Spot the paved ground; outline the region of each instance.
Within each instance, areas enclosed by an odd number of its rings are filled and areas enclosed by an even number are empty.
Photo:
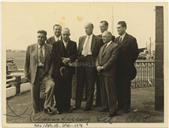
[[[97,111],[97,108],[93,108],[93,110],[88,112],[84,112],[83,110],[74,111],[73,113],[70,113],[58,115],[54,115],[50,116],[46,114],[42,113],[40,113],[34,116],[33,117],[31,113],[32,111],[31,109],[30,92],[25,93],[19,96],[16,96],[7,100],[7,115],[3,115],[7,117],[7,122],[10,123],[21,123],[42,122],[82,122],[86,123],[91,122],[93,123],[98,122],[108,123],[119,122],[163,122],[163,112],[155,111],[154,110],[154,90],[153,86],[148,88],[142,88],[132,89],[132,110],[130,113],[126,114],[120,113],[116,116],[112,118],[107,117],[107,113],[102,113]],[[83,105],[84,107],[84,102]]]

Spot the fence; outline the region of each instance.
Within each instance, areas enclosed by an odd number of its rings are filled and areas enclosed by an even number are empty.
[[[154,86],[155,76],[155,64],[154,60],[137,60],[135,64],[137,70],[137,74],[136,78],[132,81],[132,88],[142,88]],[[10,90],[11,90],[12,87],[14,89],[14,93],[13,94],[17,95],[21,93],[22,92],[21,90],[27,91],[31,88],[27,85],[29,84],[23,83],[23,79],[22,81],[23,75],[23,70],[21,69],[11,75],[7,75],[6,86],[7,89]],[[73,80],[73,85],[72,92],[74,92],[76,87],[76,79]],[[8,93],[11,95],[11,92]],[[22,83],[22,87],[21,85]]]
[[[148,87],[154,86],[155,78],[155,64],[154,60],[137,60],[135,64],[137,70],[137,74],[135,79],[132,82],[132,88]]]

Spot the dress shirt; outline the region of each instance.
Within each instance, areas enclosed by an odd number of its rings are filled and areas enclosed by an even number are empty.
[[[93,34],[89,35],[87,35],[83,46],[82,55],[87,56],[88,55],[92,55],[91,46],[92,42]]]
[[[61,36],[58,37],[54,36],[55,41],[61,40]]]
[[[66,48],[67,48],[68,40],[66,43],[63,39],[63,43],[65,47]]]
[[[45,49],[44,45],[40,46],[42,45],[38,45],[38,66],[43,66],[45,65],[41,63],[40,60],[40,52],[42,46],[42,53],[44,58],[45,56]]]
[[[106,48],[113,42],[111,41],[107,43]]]
[[[120,42],[122,42],[126,34],[125,32],[124,34],[120,35]]]

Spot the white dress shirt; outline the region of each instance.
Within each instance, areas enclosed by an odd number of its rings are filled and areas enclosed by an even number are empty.
[[[113,42],[111,41],[107,43],[106,48]]]
[[[84,43],[82,53],[82,55],[87,56],[88,55],[92,55],[91,46],[92,42],[93,34],[89,35],[87,35],[87,36]]]
[[[61,40],[61,36],[58,37],[54,36],[55,41]]]
[[[42,53],[44,58],[45,56],[45,49],[44,45],[40,46],[38,43],[38,66],[43,66],[43,65],[40,61],[40,49],[42,46]]]
[[[125,32],[124,34],[120,36],[120,38],[121,42],[122,42],[126,34]]]
[[[63,43],[65,47],[66,49],[67,47],[68,42],[65,42],[63,39]]]

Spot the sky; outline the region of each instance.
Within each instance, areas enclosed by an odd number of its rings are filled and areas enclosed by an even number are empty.
[[[25,50],[29,44],[33,44],[37,42],[36,35],[37,30],[45,29],[48,33],[48,37],[52,36],[53,32],[52,28],[54,24],[58,23],[65,27],[69,27],[71,34],[71,39],[78,42],[79,37],[85,34],[84,27],[85,23],[90,22],[94,23],[94,34],[100,34],[99,25],[100,20],[107,20],[109,23],[109,30],[117,37],[116,25],[118,21],[123,20],[127,22],[127,32],[137,38],[139,48],[146,47],[146,42],[149,42],[150,36],[152,41],[152,45],[154,48],[155,34],[155,4],[150,3],[144,4],[145,3],[140,4],[132,3],[129,4],[125,3],[106,3],[108,4],[100,3],[99,4],[93,3],[87,3],[83,4],[77,3],[72,4],[68,3],[65,4],[61,3],[2,3],[2,25],[3,29],[2,36],[2,41],[6,48],[6,49]]]

